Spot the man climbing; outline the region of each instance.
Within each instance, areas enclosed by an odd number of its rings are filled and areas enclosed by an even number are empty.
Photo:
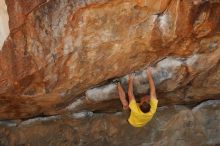
[[[150,90],[150,98],[146,95],[141,98],[140,103],[137,103],[135,98],[133,94],[133,76],[129,75],[128,86],[128,93],[129,105],[128,102],[127,102],[125,93],[120,83],[117,84],[120,100],[125,110],[129,108],[130,108],[131,112],[128,121],[132,126],[137,127],[141,127],[147,124],[152,118],[156,111],[158,102],[156,95],[155,87],[154,82],[152,76],[151,69],[149,68],[146,73],[147,74]]]

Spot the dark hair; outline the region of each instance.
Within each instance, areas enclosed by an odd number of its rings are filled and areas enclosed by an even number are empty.
[[[151,107],[149,103],[145,102],[143,102],[140,106],[141,111],[144,113],[145,113],[149,112]]]

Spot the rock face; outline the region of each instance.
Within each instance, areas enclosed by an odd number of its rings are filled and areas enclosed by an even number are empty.
[[[7,7],[4,0],[0,1],[0,19],[1,17],[0,22],[0,51],[2,47],[4,42],[8,36],[9,34],[9,28],[8,23],[9,17],[7,11]]]
[[[146,93],[147,85],[143,71],[148,65],[154,66],[155,78],[157,85],[157,90],[161,105],[183,103],[191,103],[213,98],[218,98],[220,94],[220,68],[219,64],[220,54],[220,0],[201,1],[197,0],[156,0],[139,1],[131,0],[127,1],[117,0],[112,1],[108,0],[76,0],[72,1],[66,0],[42,0],[28,1],[6,0],[9,17],[10,34],[0,53],[0,119],[13,119],[26,118],[41,115],[50,115],[61,114],[66,111],[89,110],[95,111],[113,109],[119,105],[118,101],[111,100],[117,98],[115,87],[108,83],[114,78],[119,77],[124,83],[125,88],[126,79],[125,75],[138,70],[135,86],[135,91],[138,96]]]
[[[0,144],[4,146],[24,145],[27,146],[58,146],[62,145],[73,146],[103,146],[107,145],[114,146],[159,146],[169,145],[174,146],[216,146],[220,144],[220,100],[214,100],[212,101],[207,101],[191,109],[185,106],[177,106],[163,107],[159,108],[155,116],[150,123],[143,128],[134,128],[130,126],[126,120],[128,115],[126,113],[106,114],[101,114],[81,113],[70,115],[64,117],[58,116],[53,116],[49,118],[39,118],[31,119],[18,123],[6,121],[0,123]]]

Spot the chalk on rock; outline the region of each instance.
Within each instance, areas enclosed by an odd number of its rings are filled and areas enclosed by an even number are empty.
[[[99,87],[87,90],[86,93],[86,97],[89,101],[98,102],[105,101],[113,99],[118,98],[118,94],[116,89],[116,85],[111,83],[111,84],[106,85]]]

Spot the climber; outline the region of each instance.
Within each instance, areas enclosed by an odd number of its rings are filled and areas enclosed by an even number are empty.
[[[125,93],[119,81],[117,84],[117,86],[120,100],[123,106],[123,109],[127,110],[129,107],[131,112],[128,121],[133,127],[141,127],[145,125],[151,120],[153,116],[156,111],[158,102],[156,95],[155,87],[154,82],[152,77],[151,68],[148,68],[146,73],[147,75],[148,80],[150,89],[150,97],[146,95],[144,96],[140,99],[140,103],[137,103],[135,98],[133,94],[133,76],[131,75],[129,75],[128,84],[128,93],[129,105],[128,102],[127,102]]]

